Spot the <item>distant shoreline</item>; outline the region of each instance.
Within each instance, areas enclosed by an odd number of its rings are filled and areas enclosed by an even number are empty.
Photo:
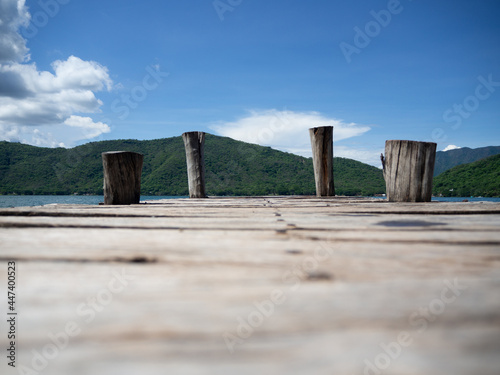
[[[0,208],[23,207],[27,207],[54,204],[72,204],[97,205],[104,200],[102,195],[0,195]],[[433,197],[432,202],[461,202],[465,201],[472,202],[500,202],[500,197],[495,197]],[[141,197],[141,202],[158,200],[163,199],[174,199],[189,198],[186,196],[149,196],[145,195]],[[374,196],[369,196],[369,198],[384,200],[386,197]],[[231,198],[228,196],[219,196],[222,198]]]

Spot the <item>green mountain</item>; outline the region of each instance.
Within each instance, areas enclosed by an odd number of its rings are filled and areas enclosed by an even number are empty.
[[[489,146],[480,148],[473,149],[465,147],[463,148],[447,151],[440,151],[436,153],[436,159],[434,173],[434,177],[456,166],[464,164],[471,163],[484,158],[495,155],[500,154],[500,146]]]
[[[141,183],[141,192],[145,195],[188,195],[187,175],[184,146],[181,137],[142,141],[134,140],[120,140],[93,142],[70,149],[56,148],[42,148],[18,143],[0,142],[0,194],[102,194],[103,175],[101,153],[108,151],[132,151],[144,154],[144,163]],[[312,160],[307,158],[269,148],[237,141],[227,138],[207,134],[205,142],[206,186],[208,195],[222,195],[315,194]],[[354,160],[339,158],[335,158],[334,162],[336,194],[341,195],[370,195],[385,193],[385,185],[381,170]]]
[[[433,191],[434,195],[441,195],[447,197],[453,196],[464,197],[472,196],[495,197],[500,197],[500,154],[471,163],[458,166],[447,171],[434,178]]]

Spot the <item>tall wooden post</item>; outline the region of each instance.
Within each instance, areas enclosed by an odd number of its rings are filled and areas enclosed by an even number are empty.
[[[116,151],[114,152],[106,152],[102,153],[103,168],[104,174],[104,183],[103,187],[104,193],[104,205],[119,205],[138,204],[140,200],[141,177],[143,162],[143,155],[135,152]]]
[[[333,125],[324,127],[310,128],[309,130],[311,141],[313,161],[316,190],[316,194],[318,197],[325,196],[334,196],[335,194],[334,188],[333,167]]]
[[[385,158],[381,154],[384,176],[386,183],[386,193],[388,201],[395,202],[430,202],[432,194],[432,185],[434,168],[436,153],[436,143],[428,142],[421,142],[401,140],[387,140],[385,146]]]
[[[187,132],[182,134],[185,147],[187,167],[189,192],[190,198],[206,198],[205,181],[204,143],[205,137],[205,132]]]

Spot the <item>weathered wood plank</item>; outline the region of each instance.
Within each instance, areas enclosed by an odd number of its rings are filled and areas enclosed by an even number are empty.
[[[18,265],[18,363],[30,367],[36,351],[40,353],[52,342],[48,335],[61,333],[68,322],[76,323],[79,330],[41,372],[53,375],[106,373],[111,374],[235,374],[352,374],[375,373],[366,367],[375,365],[382,374],[496,374],[500,363],[500,204],[450,203],[399,204],[355,199],[262,197],[222,199],[188,199],[127,206],[50,206],[0,210],[0,279],[6,280],[6,260],[15,259]],[[396,344],[401,334],[407,334],[407,345]],[[0,343],[5,348],[7,336],[1,335]],[[1,283],[0,294],[5,294],[5,283]],[[384,347],[394,351],[390,357]]]
[[[124,206],[58,205],[49,205],[37,207],[21,207],[0,209],[0,216],[23,215],[33,216],[37,215],[118,216],[142,216],[171,215],[180,213],[188,215],[195,214],[202,216],[216,212],[219,208],[226,209],[231,212],[236,209],[247,209],[246,215],[262,210],[277,209],[281,210],[290,208],[298,212],[304,212],[312,215],[319,212],[340,213],[353,213],[360,214],[369,213],[392,214],[441,215],[452,215],[487,213],[500,213],[500,204],[492,202],[433,202],[416,205],[411,203],[393,203],[378,199],[352,199],[335,197],[321,198],[297,198],[287,199],[283,197],[265,197],[263,198],[204,199],[178,199],[151,201],[138,205]]]
[[[315,373],[330,373],[334,369],[342,368],[349,373],[363,373],[364,359],[373,360],[381,352],[380,343],[391,344],[402,332],[411,332],[413,341],[391,365],[386,373],[400,373],[401,369],[410,368],[416,373],[436,374],[452,370],[458,374],[468,374],[470,369],[462,364],[472,361],[474,369],[483,369],[485,374],[498,363],[493,353],[499,344],[498,315],[498,273],[482,278],[461,277],[459,283],[467,289],[441,313],[421,332],[423,318],[419,315],[419,324],[411,324],[411,316],[438,298],[449,275],[440,276],[389,280],[390,272],[385,280],[348,282],[338,279],[315,282],[302,280],[296,289],[293,280],[283,283],[280,272],[256,269],[252,272],[237,266],[185,265],[126,266],[100,265],[42,264],[20,263],[25,275],[20,286],[25,292],[24,303],[29,298],[30,304],[21,303],[23,344],[20,360],[28,364],[32,358],[31,350],[40,350],[49,342],[48,333],[60,332],[68,321],[77,322],[81,332],[51,364],[50,374],[67,373],[78,366],[90,373],[97,368],[128,373],[128,366],[144,366],[143,373],[152,373],[166,367],[179,374],[188,363],[199,373],[231,373],[261,368],[266,372],[293,360],[300,368],[283,367],[278,373],[302,374],[304,370]],[[234,346],[232,355],[222,336],[226,332],[237,335],[240,317],[245,320],[256,310],[254,303],[268,299],[272,290],[282,290],[285,300],[254,329],[251,335]],[[88,300],[97,296],[113,278],[114,273],[124,273],[132,278],[124,290],[113,295],[112,301],[106,306],[96,305],[103,310],[89,314]],[[450,361],[442,362],[442,357],[448,357]],[[77,310],[83,303],[85,308]]]

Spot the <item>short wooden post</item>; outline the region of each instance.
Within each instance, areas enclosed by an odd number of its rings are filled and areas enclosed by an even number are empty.
[[[206,198],[205,181],[204,143],[205,137],[205,132],[187,132],[182,134],[185,147],[187,167],[189,192],[190,198]]]
[[[381,158],[386,186],[386,190],[387,200],[393,202],[430,202],[432,194],[432,185],[434,168],[436,153],[436,143],[399,140],[387,140],[385,146],[385,157],[381,154]]]
[[[311,142],[316,190],[316,194],[318,197],[325,196],[335,196],[333,172],[333,126],[327,126],[323,127],[310,128],[309,130]]]
[[[143,155],[135,152],[116,151],[112,152],[106,152],[102,153],[103,168],[104,174],[104,205],[119,205],[138,204],[140,200],[141,177],[143,162]]]

